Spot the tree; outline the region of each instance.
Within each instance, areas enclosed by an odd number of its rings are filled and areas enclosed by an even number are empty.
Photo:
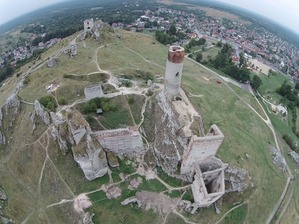
[[[250,83],[253,89],[258,90],[258,88],[262,85],[262,81],[259,76],[255,75],[254,75],[252,80],[251,83]]]
[[[218,41],[216,45],[218,47],[222,47],[222,42],[220,41]]]
[[[66,98],[64,97],[60,97],[58,100],[59,105],[66,105],[67,103]]]
[[[56,101],[54,97],[50,95],[42,97],[39,100],[40,104],[41,104],[46,108],[51,111],[54,111],[56,109],[57,105]]]
[[[296,90],[299,90],[299,82],[296,82],[295,87]]]
[[[241,52],[239,54],[239,64],[240,68],[244,63],[245,65],[245,59],[244,54],[245,53]]]
[[[171,24],[170,29],[169,27],[168,34],[171,35],[176,35],[177,32],[175,24]]]
[[[204,38],[200,38],[198,41],[198,45],[204,45],[206,43],[206,39]]]
[[[232,46],[227,43],[225,43],[222,48],[221,51],[221,53],[224,53],[230,55],[232,52]]]
[[[201,61],[203,57],[202,53],[198,52],[197,54],[196,52],[196,61],[199,62]]]

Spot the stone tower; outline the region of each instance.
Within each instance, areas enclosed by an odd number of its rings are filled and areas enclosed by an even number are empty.
[[[168,57],[166,65],[165,79],[164,84],[164,91],[168,99],[169,98],[170,99],[178,95],[179,93],[181,81],[183,65],[183,64],[185,49],[179,46],[170,46],[169,49],[168,53]]]
[[[94,22],[93,17],[92,19],[88,19],[84,20],[84,31],[90,31],[94,26]]]

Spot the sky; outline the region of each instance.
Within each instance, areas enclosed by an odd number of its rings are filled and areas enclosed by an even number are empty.
[[[0,24],[6,23],[7,22],[15,18],[27,13],[46,6],[60,2],[64,1],[62,0],[0,0]]]
[[[241,7],[269,18],[285,26],[298,33],[299,33],[299,0],[218,0],[229,4]]]
[[[274,20],[298,33],[299,33],[299,0],[218,0],[223,2],[241,7],[265,16]],[[59,2],[61,2],[64,0],[0,0],[0,24],[7,22],[19,16],[39,8]]]

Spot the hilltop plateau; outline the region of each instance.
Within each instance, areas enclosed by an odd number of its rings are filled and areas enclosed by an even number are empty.
[[[168,48],[158,42],[150,35],[117,29],[101,24],[100,36],[88,33],[83,35],[82,31],[64,39],[46,51],[37,59],[25,65],[11,77],[7,79],[0,89],[0,203],[1,217],[4,223],[10,219],[18,223],[141,223],[178,223],[265,223],[278,205],[287,180],[288,167],[279,150],[280,144],[285,156],[287,147],[281,137],[276,138],[275,132],[264,108],[253,94],[245,91],[228,78],[223,78],[211,70],[185,56],[181,82],[183,100],[191,103],[198,114],[196,122],[190,124],[191,130],[201,137],[210,132],[210,125],[217,124],[224,136],[224,140],[216,156],[229,166],[225,172],[225,195],[210,207],[195,209],[194,213],[180,201],[194,203],[191,186],[192,179],[175,174],[173,163],[170,167],[164,164],[167,159],[157,160],[158,152],[173,147],[166,141],[182,134],[175,132],[171,134],[164,131],[165,125],[162,121],[163,113],[157,108],[164,98],[158,96],[163,87]],[[138,136],[132,143],[135,151],[120,151],[118,146],[112,152],[106,149],[115,136],[108,131],[112,129],[120,130],[123,136],[129,135]],[[126,199],[135,197],[137,203],[123,205]],[[275,154],[283,163],[278,165],[272,161]],[[108,143],[103,140],[105,136],[111,138]],[[169,113],[173,118],[177,115]]]

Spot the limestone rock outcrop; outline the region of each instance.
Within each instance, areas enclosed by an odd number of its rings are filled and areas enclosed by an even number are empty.
[[[6,143],[6,139],[4,134],[0,131],[0,145],[5,145]]]
[[[175,111],[172,107],[171,102],[167,100],[163,92],[161,92],[156,96],[157,105],[155,108],[155,117],[159,118],[159,122],[155,122],[155,133],[154,150],[157,160],[158,164],[163,168],[163,170],[169,174],[174,174],[179,172],[178,167],[181,160],[181,156],[184,150],[184,146],[186,143],[183,138],[178,135],[178,133],[181,127],[179,126],[178,116],[175,115]]]
[[[40,118],[47,126],[50,126],[51,122],[50,116],[49,114],[40,103],[38,100],[35,100],[34,105],[34,110],[31,115],[30,118],[33,124],[36,118],[36,116]]]
[[[245,190],[250,186],[254,186],[253,185],[251,182],[251,177],[250,177],[248,172],[244,169],[237,169],[229,166],[225,171],[226,193],[233,192],[241,192]]]
[[[74,140],[74,144],[72,147],[73,155],[75,160],[80,166],[85,176],[88,180],[92,180],[105,175],[108,171],[108,164],[105,152],[104,151],[97,140],[90,135],[91,131],[89,125],[80,113],[76,111],[73,111],[70,116],[68,123],[72,136]]]
[[[53,126],[52,125],[51,134],[55,141],[56,140],[63,155],[64,155],[71,149],[71,145],[74,144],[74,141],[71,135],[67,121],[63,116],[62,114],[58,113],[56,114],[52,112],[50,112],[50,114]]]
[[[0,108],[0,128],[2,125],[2,121],[3,117],[2,108]]]
[[[93,223],[92,219],[95,214],[93,213],[86,212],[85,214],[84,212],[83,221],[82,219],[82,224],[93,224]]]
[[[20,101],[17,96],[18,95],[15,94],[11,95],[11,96],[7,98],[5,106],[5,114],[8,115],[10,109],[13,109],[13,115],[17,115],[19,113],[20,109]]]

